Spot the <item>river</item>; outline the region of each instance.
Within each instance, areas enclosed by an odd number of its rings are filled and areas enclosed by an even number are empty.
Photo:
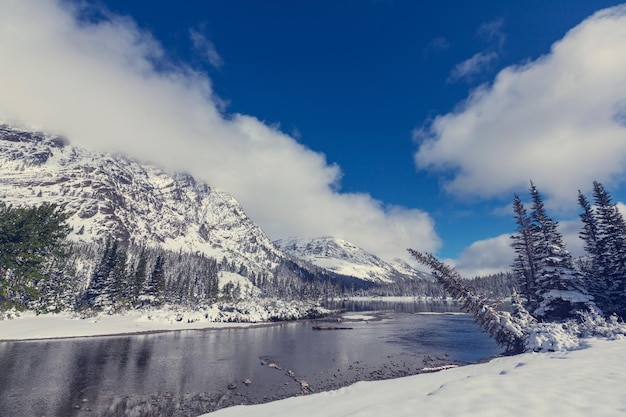
[[[250,404],[337,388],[362,380],[383,379],[415,374],[427,369],[445,365],[462,365],[491,357],[501,352],[493,340],[481,332],[471,317],[459,313],[455,302],[420,302],[409,303],[351,302],[339,306],[350,310],[343,314],[344,321],[308,321],[281,323],[264,327],[182,331],[152,334],[0,343],[0,417],[41,416],[191,416],[236,404]],[[314,330],[314,326],[327,329],[341,326],[342,330]]]

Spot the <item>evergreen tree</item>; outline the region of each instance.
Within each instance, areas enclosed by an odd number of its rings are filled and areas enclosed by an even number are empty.
[[[600,254],[599,245],[599,228],[597,218],[589,201],[579,189],[578,194],[578,201],[583,211],[580,215],[581,222],[583,223],[583,228],[579,235],[585,244],[584,249],[589,255],[595,258]]]
[[[128,294],[128,289],[129,287],[127,266],[128,258],[126,248],[122,247],[118,247],[115,258],[114,264],[111,273],[112,297],[114,304],[121,306],[128,303],[130,300],[130,294]]]
[[[534,260],[536,267],[536,276],[538,307],[531,311],[539,318],[549,320],[561,320],[571,317],[576,311],[585,310],[585,305],[590,303],[590,297],[583,292],[579,275],[574,268],[570,253],[566,250],[562,236],[557,229],[558,223],[548,216],[542,197],[535,185],[531,183],[530,192],[533,203],[531,217],[537,232],[534,248]]]
[[[160,253],[157,257],[146,288],[142,298],[145,303],[157,306],[163,303],[164,299],[165,285],[166,284],[164,267],[165,263],[165,257]]]
[[[106,240],[103,254],[99,262],[95,268],[88,288],[83,299],[89,306],[99,309],[104,309],[111,308],[114,302],[116,291],[112,273],[117,263],[119,242],[108,237]]]
[[[526,305],[528,309],[533,310],[538,306],[535,257],[535,247],[537,239],[536,234],[536,227],[533,225],[532,220],[518,195],[514,193],[513,207],[518,228],[517,233],[510,237],[514,240],[511,245],[516,255],[512,268],[519,288],[526,301]]]
[[[626,317],[626,301],[625,297],[626,281],[626,222],[606,190],[601,183],[594,181],[593,186],[593,192],[595,208],[592,208],[586,198],[579,191],[579,202],[584,211],[580,216],[583,223],[583,229],[579,235],[585,243],[585,248],[591,259],[589,268],[586,272],[586,282],[589,290],[596,300],[599,308],[607,315],[615,313]]]
[[[36,207],[25,207],[15,208],[11,206],[0,205],[0,304],[25,305],[39,298],[39,292],[37,288],[45,282],[52,263],[61,259],[67,255],[66,248],[63,242],[71,229],[66,223],[68,216],[55,204],[45,203]]]
[[[590,257],[589,261],[582,264],[582,268],[585,287],[594,300],[597,305],[602,311],[606,310],[609,303],[606,297],[608,288],[607,287],[608,280],[604,280],[605,273],[603,265],[606,265],[605,252],[602,247],[603,242],[600,242],[600,231],[597,216],[592,207],[589,201],[579,189],[578,194],[578,201],[583,211],[580,216],[583,227],[578,236],[584,241],[584,248],[586,252]]]
[[[139,257],[132,275],[132,283],[131,288],[132,302],[136,303],[146,282],[147,264],[147,256],[145,247],[142,247],[140,252]]]
[[[447,266],[430,254],[424,254],[408,248],[409,253],[420,263],[430,268],[434,276],[445,289],[460,302],[463,309],[473,315],[483,330],[491,335],[496,341],[501,346],[510,354],[521,353],[524,349],[525,329],[536,321],[519,302],[515,303],[516,297],[514,299],[515,307],[512,313],[497,310],[485,297],[478,296],[469,289],[462,278],[454,269]]]

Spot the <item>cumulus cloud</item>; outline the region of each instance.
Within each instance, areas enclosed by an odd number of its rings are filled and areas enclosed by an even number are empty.
[[[435,117],[429,125],[414,132],[419,145],[415,158],[418,169],[442,171],[450,175],[445,185],[447,191],[456,195],[488,198],[526,188],[531,178],[557,207],[575,203],[576,189],[588,190],[594,180],[618,183],[626,180],[626,130],[625,125],[626,71],[626,6],[619,6],[598,12],[568,32],[563,39],[553,45],[549,54],[527,64],[505,68],[497,76],[491,85],[479,87],[453,112]]]
[[[214,186],[230,192],[240,201],[249,215],[272,237],[333,235],[350,241],[385,258],[404,256],[407,246],[434,252],[439,246],[432,219],[424,212],[414,209],[387,206],[366,194],[338,193],[341,173],[339,167],[328,163],[323,154],[311,151],[286,134],[249,115],[222,113],[207,75],[168,62],[166,53],[152,36],[136,26],[130,19],[104,15],[96,19],[85,20],[75,17],[83,11],[74,3],[51,0],[36,1],[4,0],[0,4],[0,49],[2,60],[0,67],[0,118],[65,135],[75,144],[96,150],[119,151],[172,169],[188,171]],[[208,45],[200,38],[200,45]]]
[[[514,259],[514,252],[510,245],[511,241],[510,234],[504,234],[499,236],[475,242],[466,248],[461,254],[457,260],[451,262],[462,276],[466,278],[470,278],[492,274],[509,270],[512,259]]]

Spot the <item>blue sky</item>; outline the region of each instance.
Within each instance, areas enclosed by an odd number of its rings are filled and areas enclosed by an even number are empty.
[[[586,108],[573,107],[571,114],[591,116],[603,102],[622,115],[621,98],[626,77],[588,69],[589,79],[579,87],[576,80],[587,75],[581,64],[588,61],[611,68],[620,64],[579,55],[577,45],[612,43],[607,55],[626,50],[626,37],[606,40],[602,28],[623,17],[587,19],[599,10],[620,4],[612,1],[528,1],[426,2],[385,0],[357,1],[153,1],[149,2],[105,0],[86,10],[75,3],[50,1],[26,24],[39,24],[29,30],[46,38],[71,69],[51,63],[50,76],[22,83],[39,86],[37,92],[6,85],[23,101],[30,93],[35,103],[50,86],[51,102],[57,103],[51,85],[66,77],[65,92],[89,102],[105,82],[110,86],[97,101],[108,105],[90,115],[84,107],[76,111],[72,102],[55,116],[36,112],[31,101],[19,108],[10,96],[0,107],[5,119],[57,130],[84,145],[106,150],[105,139],[92,130],[106,131],[101,114],[133,132],[132,139],[112,143],[134,155],[188,170],[235,195],[250,215],[275,239],[292,234],[316,235],[335,234],[389,258],[408,245],[451,259],[469,274],[495,270],[507,264],[504,234],[512,233],[515,226],[509,209],[513,192],[525,194],[530,178],[544,191],[554,215],[564,222],[564,233],[575,234],[577,188],[588,191],[594,178],[605,182],[615,199],[622,202],[626,136],[587,124],[579,126],[562,115],[567,106],[586,101],[586,87],[603,78],[609,86]],[[588,129],[590,138],[605,134],[614,159],[606,163],[603,153],[584,166],[578,166],[581,154],[555,164],[574,173],[547,170],[549,154],[565,158],[582,138],[568,139],[566,131]],[[148,108],[159,100],[147,97],[155,91],[182,107],[160,107],[133,116],[133,123],[110,111],[143,94],[135,106]],[[229,158],[189,156],[203,147],[215,154],[246,148],[236,171],[206,169]],[[205,120],[178,118],[160,128],[150,114],[173,114],[186,106],[191,114],[211,114]],[[29,11],[26,6],[7,0],[0,29]],[[169,138],[198,133],[197,142],[190,139],[176,146],[176,157],[158,135],[171,129]],[[17,53],[31,58],[39,51],[25,41]],[[44,31],[63,21],[73,28],[66,33]],[[571,76],[565,95],[551,87]],[[545,104],[546,110],[523,118],[517,115]],[[67,118],[81,111],[85,126]],[[13,72],[0,75],[27,77],[16,64]],[[138,137],[155,137],[147,150]],[[93,64],[98,70],[68,75]],[[509,133],[519,133],[515,145],[507,143]],[[256,177],[236,183],[236,173]],[[282,172],[273,172],[286,159],[292,160]],[[123,80],[130,74],[141,78],[133,84]],[[556,52],[552,46],[563,39],[563,48]],[[299,191],[310,196],[294,203]],[[275,181],[293,175],[292,184]],[[496,120],[481,116],[490,109]],[[541,140],[555,135],[563,141]],[[549,80],[550,87],[541,86],[541,79]],[[79,87],[82,74],[90,74]],[[86,89],[95,93],[82,98]]]

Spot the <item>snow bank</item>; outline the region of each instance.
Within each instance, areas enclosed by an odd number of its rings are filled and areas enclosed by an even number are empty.
[[[330,311],[311,303],[293,302],[271,299],[257,299],[253,301],[244,301],[233,303],[216,303],[210,306],[192,309],[175,306],[167,306],[157,309],[132,310],[123,314],[110,315],[104,314],[81,318],[74,313],[65,313],[37,315],[33,312],[9,312],[0,317],[0,340],[17,340],[95,336],[162,331],[219,328],[238,326],[248,326],[270,322],[306,318],[322,315]]]
[[[587,339],[588,348],[569,352],[530,353],[495,359],[489,363],[467,366],[392,380],[358,383],[343,389],[253,406],[239,406],[220,410],[205,416],[216,417],[265,416],[272,417],[305,415],[309,417],[378,416],[470,416],[492,417],[523,416],[561,416],[578,417],[598,416],[609,417],[626,415],[626,372],[623,372],[623,359],[626,355],[626,339],[613,341]]]

